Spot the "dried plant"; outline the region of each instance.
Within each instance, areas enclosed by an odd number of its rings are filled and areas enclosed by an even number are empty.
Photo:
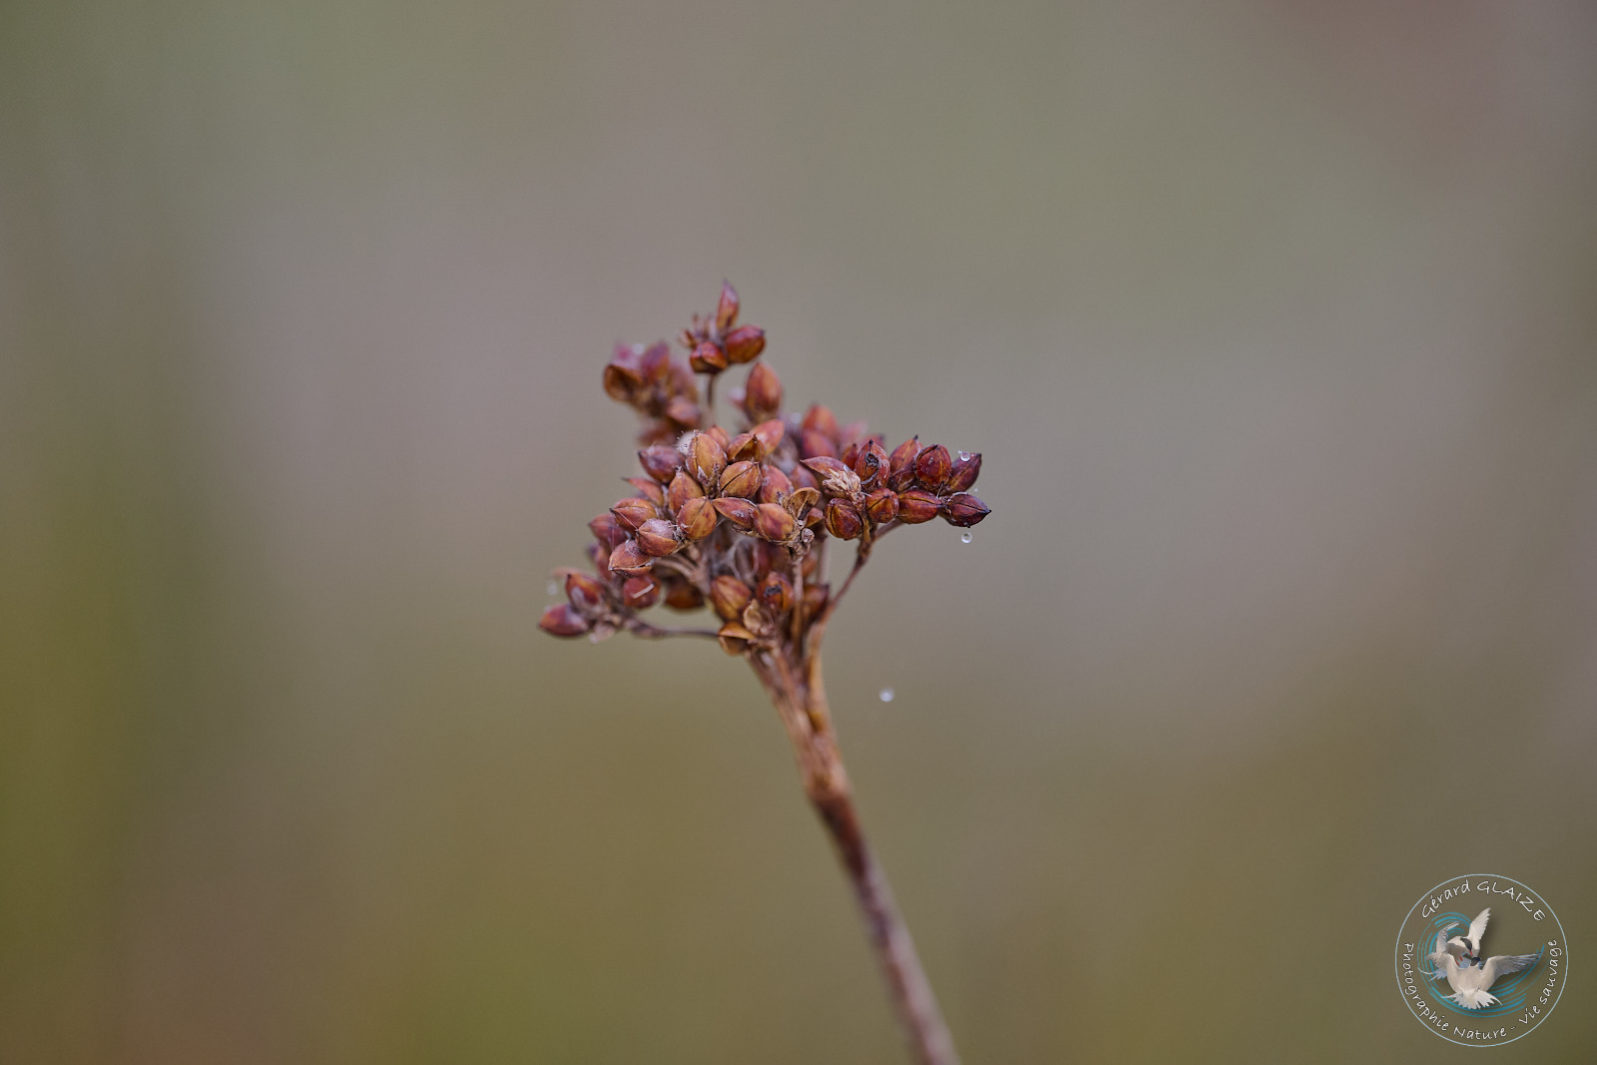
[[[642,637],[700,636],[717,639],[727,653],[745,658],[771,697],[795,751],[806,794],[832,837],[855,891],[917,1061],[938,1065],[957,1062],[956,1052],[891,891],[863,836],[834,733],[822,680],[821,645],[828,622],[882,537],[895,529],[940,518],[964,528],[981,522],[990,511],[970,490],[980,471],[982,456],[907,440],[890,450],[861,424],[840,425],[828,407],[812,405],[802,417],[782,414],[783,389],[776,374],[759,358],[767,342],[760,327],[737,324],[740,300],[730,285],[723,285],[717,309],[680,334],[688,362],[674,360],[668,344],[618,347],[602,378],[607,395],[636,409],[643,419],[638,456],[645,476],[626,478],[634,492],[589,522],[593,572],[563,569],[566,603],[550,607],[539,624],[552,635],[600,640],[623,630]],[[743,388],[729,397],[740,417],[735,434],[713,423],[715,383],[722,372],[751,363]],[[721,622],[717,629],[659,627],[639,615],[657,604],[688,612],[708,604]],[[826,579],[828,544],[854,542],[853,566],[835,592]],[[702,402],[696,374],[706,378]]]

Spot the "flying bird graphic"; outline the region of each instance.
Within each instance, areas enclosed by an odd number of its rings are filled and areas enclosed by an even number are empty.
[[[1438,933],[1430,957],[1434,967],[1432,979],[1446,979],[1454,994],[1446,997],[1469,1010],[1495,1005],[1499,1000],[1488,991],[1500,977],[1530,968],[1539,958],[1539,954],[1491,956],[1483,961],[1480,957],[1481,943],[1490,915],[1489,908],[1480,913],[1471,924],[1467,936],[1448,936],[1458,926],[1456,922],[1445,927]]]

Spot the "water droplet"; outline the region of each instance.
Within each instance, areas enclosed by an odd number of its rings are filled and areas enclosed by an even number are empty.
[[[560,592],[560,585],[555,579],[551,578],[546,585],[546,594],[552,597],[557,596]]]
[[[968,530],[962,532],[960,539],[962,543],[971,543],[973,539],[973,533]]]
[[[879,693],[879,697],[882,702],[887,703],[892,702],[895,697],[894,689],[890,688],[882,688]]]
[[[965,451],[958,451],[958,458],[960,462],[968,462],[973,457],[971,452]]]

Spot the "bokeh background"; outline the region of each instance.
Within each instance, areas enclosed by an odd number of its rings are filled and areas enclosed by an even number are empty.
[[[1089,5],[616,3],[7,3],[0,11],[0,1059],[9,1062],[899,1062],[903,1055],[846,888],[801,796],[781,729],[748,672],[708,644],[557,643],[536,631],[550,568],[579,560],[588,518],[615,500],[631,467],[632,418],[597,387],[612,342],[669,336],[732,278],[793,400],[987,456],[981,492],[996,511],[967,546],[941,522],[888,541],[830,632],[829,685],[864,814],[968,1062],[1453,1061],[1461,1052],[1406,1018],[1390,966],[1394,934],[1412,902],[1442,878],[1480,870],[1522,879],[1555,905],[1572,942],[1568,989],[1554,1017],[1496,1061],[1585,1062],[1597,1037],[1590,968],[1597,955],[1597,714],[1597,15],[1584,3]]]

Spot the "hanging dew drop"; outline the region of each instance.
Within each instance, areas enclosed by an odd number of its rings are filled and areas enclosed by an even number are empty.
[[[957,453],[959,461],[964,462],[969,462],[973,456],[971,452],[965,451],[961,451]]]
[[[973,533],[967,529],[960,535],[961,542],[968,544],[972,542],[973,538]]]
[[[889,687],[880,690],[879,695],[879,699],[884,703],[889,703],[893,701],[895,697],[895,693],[893,688]]]

